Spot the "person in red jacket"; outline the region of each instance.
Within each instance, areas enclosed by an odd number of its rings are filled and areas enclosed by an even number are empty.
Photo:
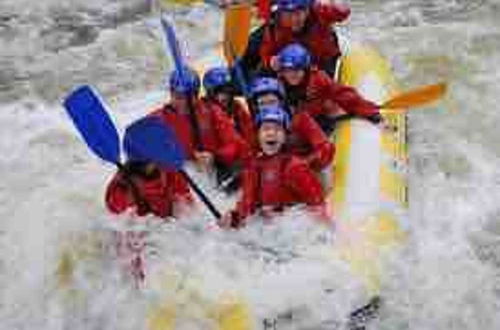
[[[376,124],[381,123],[382,119],[378,106],[372,102],[365,99],[352,87],[343,85],[335,82],[324,72],[313,66],[310,54],[302,45],[295,43],[287,46],[278,54],[275,63],[275,68],[278,72],[279,79],[284,83],[287,99],[287,104],[296,109],[297,112],[308,112],[318,123],[328,135],[332,132],[336,116],[345,113],[358,117],[364,118]]]
[[[246,223],[248,216],[258,212],[265,217],[270,217],[276,212],[282,212],[285,207],[303,203],[326,219],[326,208],[324,192],[320,183],[305,161],[286,151],[285,143],[287,132],[290,127],[290,118],[280,105],[263,106],[256,118],[256,123],[258,127],[258,138],[260,149],[256,157],[248,163],[243,173],[243,192],[235,210],[231,211],[225,215],[218,224],[223,227],[241,227]]]
[[[161,218],[165,218],[171,216],[175,216],[174,205],[178,203],[192,203],[192,197],[186,182],[181,175],[175,172],[157,167],[154,163],[150,163],[139,161],[128,161],[121,170],[117,172],[109,184],[106,190],[106,205],[109,211],[113,213],[119,214],[124,212],[128,209],[133,209],[136,215],[141,216],[152,214]]]
[[[247,145],[241,147],[249,151],[256,146],[256,140],[254,124],[250,112],[244,103],[240,100],[235,98],[236,90],[233,84],[230,71],[224,67],[214,67],[205,72],[203,79],[203,86],[205,90],[205,96],[203,100],[209,107],[220,107],[232,121],[234,129],[242,138]],[[227,193],[231,193],[237,190],[240,184],[240,174],[242,163],[244,157],[239,157],[240,161],[227,164],[215,161],[216,174],[218,187]]]
[[[207,103],[212,103],[224,109],[227,115],[232,119],[235,129],[247,143],[250,147],[256,144],[255,128],[250,111],[242,101],[235,98],[236,90],[232,81],[231,73],[226,67],[215,67],[205,72],[203,79],[203,85],[206,95],[204,99]]]
[[[170,74],[169,81],[171,101],[149,115],[161,117],[165,124],[170,126],[174,131],[185,152],[188,159],[194,161],[199,168],[206,171],[211,171],[215,160],[224,164],[230,164],[237,160],[247,157],[248,151],[246,144],[236,132],[231,120],[218,105],[199,98],[200,80],[196,72],[188,67],[184,67],[179,70],[175,70]]]
[[[333,76],[336,68],[337,59],[341,55],[336,34],[332,29],[332,25],[346,20],[350,14],[350,8],[340,4],[324,3],[312,0],[275,0],[275,10],[270,20],[251,34],[246,51],[241,60],[241,65],[245,72],[248,79],[254,76],[255,72],[269,72],[272,58],[283,48],[290,43],[297,42],[303,44],[312,54],[312,62]]]
[[[131,209],[136,215],[141,216],[152,214],[161,218],[174,217],[177,211],[175,207],[178,204],[190,204],[193,200],[188,186],[182,175],[174,171],[158,167],[153,163],[142,158],[140,151],[134,149],[133,145],[124,142],[124,148],[128,159],[124,166],[119,169],[110,182],[107,187],[105,197],[106,205],[109,211],[116,214],[119,214]],[[127,130],[124,141],[127,141]]]
[[[135,149],[134,145],[124,142],[124,147],[128,160],[113,177],[107,187],[105,195],[106,206],[111,213],[120,214],[129,210],[135,215],[140,217],[148,215],[154,215],[163,219],[179,216],[182,208],[189,206],[194,202],[188,186],[181,174],[159,167],[153,163],[144,159],[140,151]],[[116,230],[114,234],[116,253],[126,272],[130,273],[132,279],[138,288],[142,285],[146,275],[146,260],[145,249],[147,232],[140,230]],[[129,141],[127,129],[124,141]]]
[[[314,171],[318,172],[330,164],[334,156],[334,146],[311,116],[306,112],[296,112],[291,108],[285,106],[285,110],[292,115],[289,138],[287,140],[287,147],[291,153],[304,159]],[[285,92],[283,87],[277,79],[269,77],[262,77],[254,80],[251,87],[251,101],[257,109],[270,105],[283,105],[286,98]]]

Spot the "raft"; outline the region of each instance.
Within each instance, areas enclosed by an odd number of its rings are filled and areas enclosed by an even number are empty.
[[[408,186],[405,171],[408,165],[407,130],[407,119],[404,111],[382,109],[383,116],[392,128],[386,131],[363,119],[352,119],[339,123],[330,140],[336,144],[336,158],[330,169],[333,188],[328,197],[336,215],[338,227],[356,232],[357,240],[341,240],[336,242],[332,248],[337,257],[345,260],[363,283],[365,288],[360,301],[369,302],[378,301],[378,297],[383,296],[381,289],[385,256],[404,242],[407,231]],[[366,98],[378,104],[398,95],[398,87],[388,63],[375,49],[362,45],[352,45],[342,60],[339,75],[339,81],[344,84],[353,86]],[[252,322],[252,307],[242,298],[221,303],[217,308],[218,330],[240,330],[261,329]],[[152,317],[149,330],[175,329],[172,311],[166,313],[160,309]],[[197,62],[196,69],[203,73],[203,68],[224,64],[220,56],[214,55]]]
[[[386,256],[404,244],[407,233],[408,186],[405,171],[408,165],[407,130],[407,120],[404,111],[387,110],[381,109],[385,120],[395,129],[383,130],[364,119],[351,119],[339,123],[331,139],[336,145],[335,161],[330,168],[333,188],[327,199],[335,211],[338,230],[356,231],[357,240],[336,240],[332,245],[333,255],[345,261],[363,284],[363,291],[359,299],[360,303],[371,301],[375,297],[383,297],[382,284]],[[375,49],[360,44],[351,46],[349,50],[343,57],[338,78],[341,83],[353,86],[366,98],[380,104],[398,94],[398,87],[387,61]],[[256,324],[252,309],[252,305],[236,292],[229,292],[217,303],[196,302],[204,305],[204,312],[215,330],[243,330],[262,329],[262,324]],[[145,330],[176,330],[176,317],[182,310],[182,305],[174,304],[170,302],[155,301],[151,303],[145,324]],[[66,248],[60,259],[58,274],[59,287],[69,292],[72,297],[78,294],[71,288],[72,272],[75,263],[92,255],[95,251],[79,251]],[[212,54],[198,62],[195,67],[200,71],[210,66],[223,64],[222,55]],[[187,301],[203,300],[200,294],[194,291],[188,293]],[[182,278],[165,278],[166,285],[176,285]]]
[[[333,190],[329,197],[341,225],[353,228],[362,235],[359,241],[345,246],[339,246],[339,255],[347,260],[365,282],[368,296],[380,295],[380,283],[383,272],[383,256],[386,251],[395,248],[403,243],[407,233],[408,185],[405,173],[408,166],[407,119],[405,111],[380,109],[391,130],[382,130],[369,122],[361,119],[353,119],[340,124],[331,138],[336,146],[336,157],[332,168]],[[388,63],[375,49],[361,45],[354,45],[343,58],[339,79],[341,83],[355,87],[365,98],[379,104],[399,94],[397,84]]]

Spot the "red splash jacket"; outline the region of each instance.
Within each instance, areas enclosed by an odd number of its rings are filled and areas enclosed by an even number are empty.
[[[249,148],[255,147],[257,141],[256,138],[256,131],[250,111],[242,101],[238,99],[233,99],[232,109],[227,109],[220,103],[213,99],[204,99],[207,104],[216,106],[224,109],[225,113],[232,121],[233,126],[235,130],[241,137],[245,141]]]
[[[118,214],[123,212],[130,208],[135,207],[135,211],[137,215],[142,216],[149,214],[153,214],[159,217],[173,216],[173,205],[178,202],[191,203],[193,200],[188,186],[183,177],[179,174],[175,172],[164,170],[159,170],[157,175],[149,179],[135,175],[130,178],[134,183],[137,188],[138,199],[133,192],[130,183],[125,178],[123,173],[118,171],[108,185],[105,196],[106,206],[110,212]]]
[[[302,44],[308,49],[312,56],[313,63],[333,75],[335,71],[336,59],[340,54],[337,36],[331,27],[332,24],[341,22],[347,19],[350,14],[350,8],[337,4],[325,4],[318,2],[313,5],[308,18],[302,31],[295,33],[289,29],[284,28],[279,26],[275,19],[272,19],[269,24],[264,25],[251,34],[248,47],[241,60],[242,66],[246,73],[247,77],[252,76],[255,71],[269,69],[271,58],[279,53],[280,50],[290,43],[297,42]]]
[[[316,68],[312,68],[309,72],[303,85],[294,87],[286,86],[287,95],[293,104],[298,107],[298,111],[306,111],[314,117],[321,115],[337,115],[341,111],[363,117],[368,117],[379,114],[379,109],[377,105],[372,102],[365,99],[352,87],[340,84],[335,82],[324,72]]]
[[[243,172],[243,190],[241,198],[233,214],[236,222],[242,223],[243,219],[259,210],[264,212],[271,211],[271,212],[280,211],[285,207],[295,204],[304,203],[310,206],[318,207],[324,207],[324,193],[320,183],[307,164],[302,160],[289,154],[283,153],[272,156],[268,156],[261,154],[251,161],[246,167]]]
[[[170,105],[166,105],[150,114],[152,116],[158,116],[169,126],[173,128],[189,159],[194,159],[194,151],[207,151],[213,153],[216,159],[229,166],[232,162],[248,157],[249,149],[247,145],[240,136],[236,133],[232,121],[218,105],[201,100],[196,100],[193,105],[195,114],[193,119],[189,110],[179,111]],[[196,133],[191,120],[196,120],[199,131]],[[199,136],[200,140],[198,144],[196,136]]]
[[[303,158],[314,171],[319,171],[332,162],[335,150],[333,143],[329,142],[325,134],[313,118],[306,112],[300,112],[294,115],[291,123],[290,134],[287,142],[287,146],[291,153],[300,157]]]

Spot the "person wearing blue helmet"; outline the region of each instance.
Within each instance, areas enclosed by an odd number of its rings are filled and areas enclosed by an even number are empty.
[[[290,138],[287,144],[290,152],[306,160],[312,169],[319,172],[329,164],[333,160],[334,149],[333,145],[318,125],[310,115],[304,112],[302,113],[294,112],[293,109],[287,106],[286,101],[287,97],[283,86],[280,81],[275,78],[267,77],[262,77],[254,80],[251,90],[252,103],[258,113],[262,107],[269,106],[281,106],[291,117],[290,128]]]
[[[172,217],[177,215],[179,210],[179,204],[191,204],[193,201],[189,188],[182,175],[172,170],[161,167],[150,161],[130,142],[132,134],[131,130],[136,122],[133,122],[126,130],[123,145],[127,158],[126,162],[118,171],[107,186],[105,198],[107,208],[111,213],[119,214],[131,210],[134,215],[139,216],[143,216],[151,214],[161,218]]]
[[[242,195],[235,209],[224,215],[219,225],[226,228],[237,228],[245,225],[249,216],[256,213],[268,219],[278,212],[282,212],[286,207],[298,204],[306,204],[323,217],[327,218],[325,198],[321,184],[306,162],[300,158],[293,155],[287,150],[286,143],[291,121],[289,114],[279,105],[266,105],[261,107],[259,112],[255,119],[259,146],[259,151],[253,159],[247,165],[243,171],[242,180]]]
[[[200,81],[198,74],[192,69],[188,67],[184,67],[179,70],[174,70],[168,77],[168,87],[170,91],[170,101],[149,115],[160,117],[165,124],[173,128],[186,154],[187,158],[195,163],[200,170],[207,172],[211,172],[215,161],[230,164],[242,156],[242,148],[243,142],[235,131],[231,121],[220,107],[214,107],[205,100],[199,97]]]
[[[337,116],[346,113],[350,115],[367,119],[378,125],[382,120],[378,106],[374,103],[365,99],[352,87],[337,83],[324,72],[313,65],[310,53],[302,44],[294,43],[282,49],[277,55],[274,66],[279,78],[285,87],[287,98],[287,104],[296,112],[308,112],[318,123],[326,134],[331,135]]]
[[[225,67],[215,67],[208,70],[205,74],[203,80],[203,86],[205,90],[205,99],[208,104],[221,107],[231,119],[234,125],[235,129],[247,143],[249,145],[253,145],[255,142],[255,132],[251,114],[245,104],[240,100],[235,98],[237,92],[232,80],[230,71]]]
[[[259,72],[272,72],[271,67],[272,58],[287,45],[294,42],[298,42],[304,45],[311,53],[311,59],[313,63],[333,76],[335,72],[337,60],[341,54],[337,36],[331,26],[346,20],[350,14],[350,9],[345,5],[330,3],[325,3],[313,0],[275,0],[270,20],[266,21],[263,25],[251,33],[246,51],[241,60],[242,66],[248,78]]]
[[[250,100],[252,104],[252,108],[257,109],[262,106],[267,105],[280,104],[284,104],[285,98],[285,91],[283,86],[280,81],[275,78],[271,77],[256,77],[252,82],[250,89]]]
[[[215,159],[214,164],[216,175],[217,184],[220,189],[227,193],[233,193],[239,186],[239,175],[245,154],[248,154],[256,142],[254,126],[250,112],[244,103],[239,99],[235,99],[236,89],[233,84],[230,71],[225,67],[215,67],[207,70],[203,78],[203,86],[205,90],[205,96],[203,100],[207,106],[215,112],[222,110],[225,113],[232,124],[236,135],[241,136],[240,150],[238,154],[243,156],[231,164],[222,163]],[[224,132],[224,134],[233,134],[230,132]]]

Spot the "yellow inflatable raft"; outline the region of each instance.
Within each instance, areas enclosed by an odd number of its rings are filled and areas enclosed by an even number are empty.
[[[336,256],[346,261],[364,284],[365,291],[361,300],[368,301],[372,298],[381,295],[381,280],[384,273],[384,258],[391,249],[397,248],[405,238],[407,199],[407,182],[404,174],[407,163],[406,118],[404,112],[383,110],[384,117],[395,129],[383,130],[365,120],[354,119],[340,123],[332,139],[336,145],[337,151],[332,170],[333,189],[329,197],[338,219],[337,228],[356,232],[356,240],[336,240],[332,248]],[[184,306],[179,301],[190,304],[200,304],[200,316],[209,319],[210,328],[217,330],[243,330],[260,329],[262,326],[254,324],[253,306],[236,292],[229,292],[217,303],[204,301],[197,289],[182,290],[183,297],[166,302],[158,301],[152,302],[143,328],[150,330],[176,330],[176,318],[183,313]],[[360,45],[352,47],[342,60],[339,78],[342,83],[354,86],[368,99],[380,104],[397,94],[398,90],[389,66],[382,56],[373,49]],[[93,255],[93,250],[73,248],[64,248],[57,273],[59,289],[68,293],[64,299],[85,299],[72,288],[72,273],[76,263]],[[184,280],[174,272],[169,272],[170,277],[165,279],[165,290],[169,290],[168,286],[177,286]],[[199,69],[216,64],[224,64],[219,56],[212,56],[197,64]]]
[[[334,188],[329,197],[339,222],[338,227],[356,232],[356,240],[340,240],[332,247],[336,255],[349,263],[354,273],[358,275],[366,288],[363,300],[367,301],[382,294],[380,290],[381,278],[384,271],[384,257],[387,251],[398,246],[405,238],[407,199],[407,182],[403,172],[407,164],[406,117],[404,112],[392,110],[381,110],[392,129],[385,131],[365,120],[355,119],[343,122],[337,127],[336,132],[331,138],[335,143],[337,150],[335,161],[331,169]],[[398,94],[398,90],[389,65],[379,53],[373,49],[359,45],[351,48],[342,61],[339,78],[339,82],[356,87],[365,98],[380,104]],[[261,329],[253,323],[252,307],[244,300],[233,297],[211,307],[210,316],[217,322],[215,328],[221,330],[240,330]],[[153,311],[149,320],[149,330],[175,329],[175,306],[162,306]],[[198,70],[215,65],[224,65],[219,56],[205,58],[196,66]]]

